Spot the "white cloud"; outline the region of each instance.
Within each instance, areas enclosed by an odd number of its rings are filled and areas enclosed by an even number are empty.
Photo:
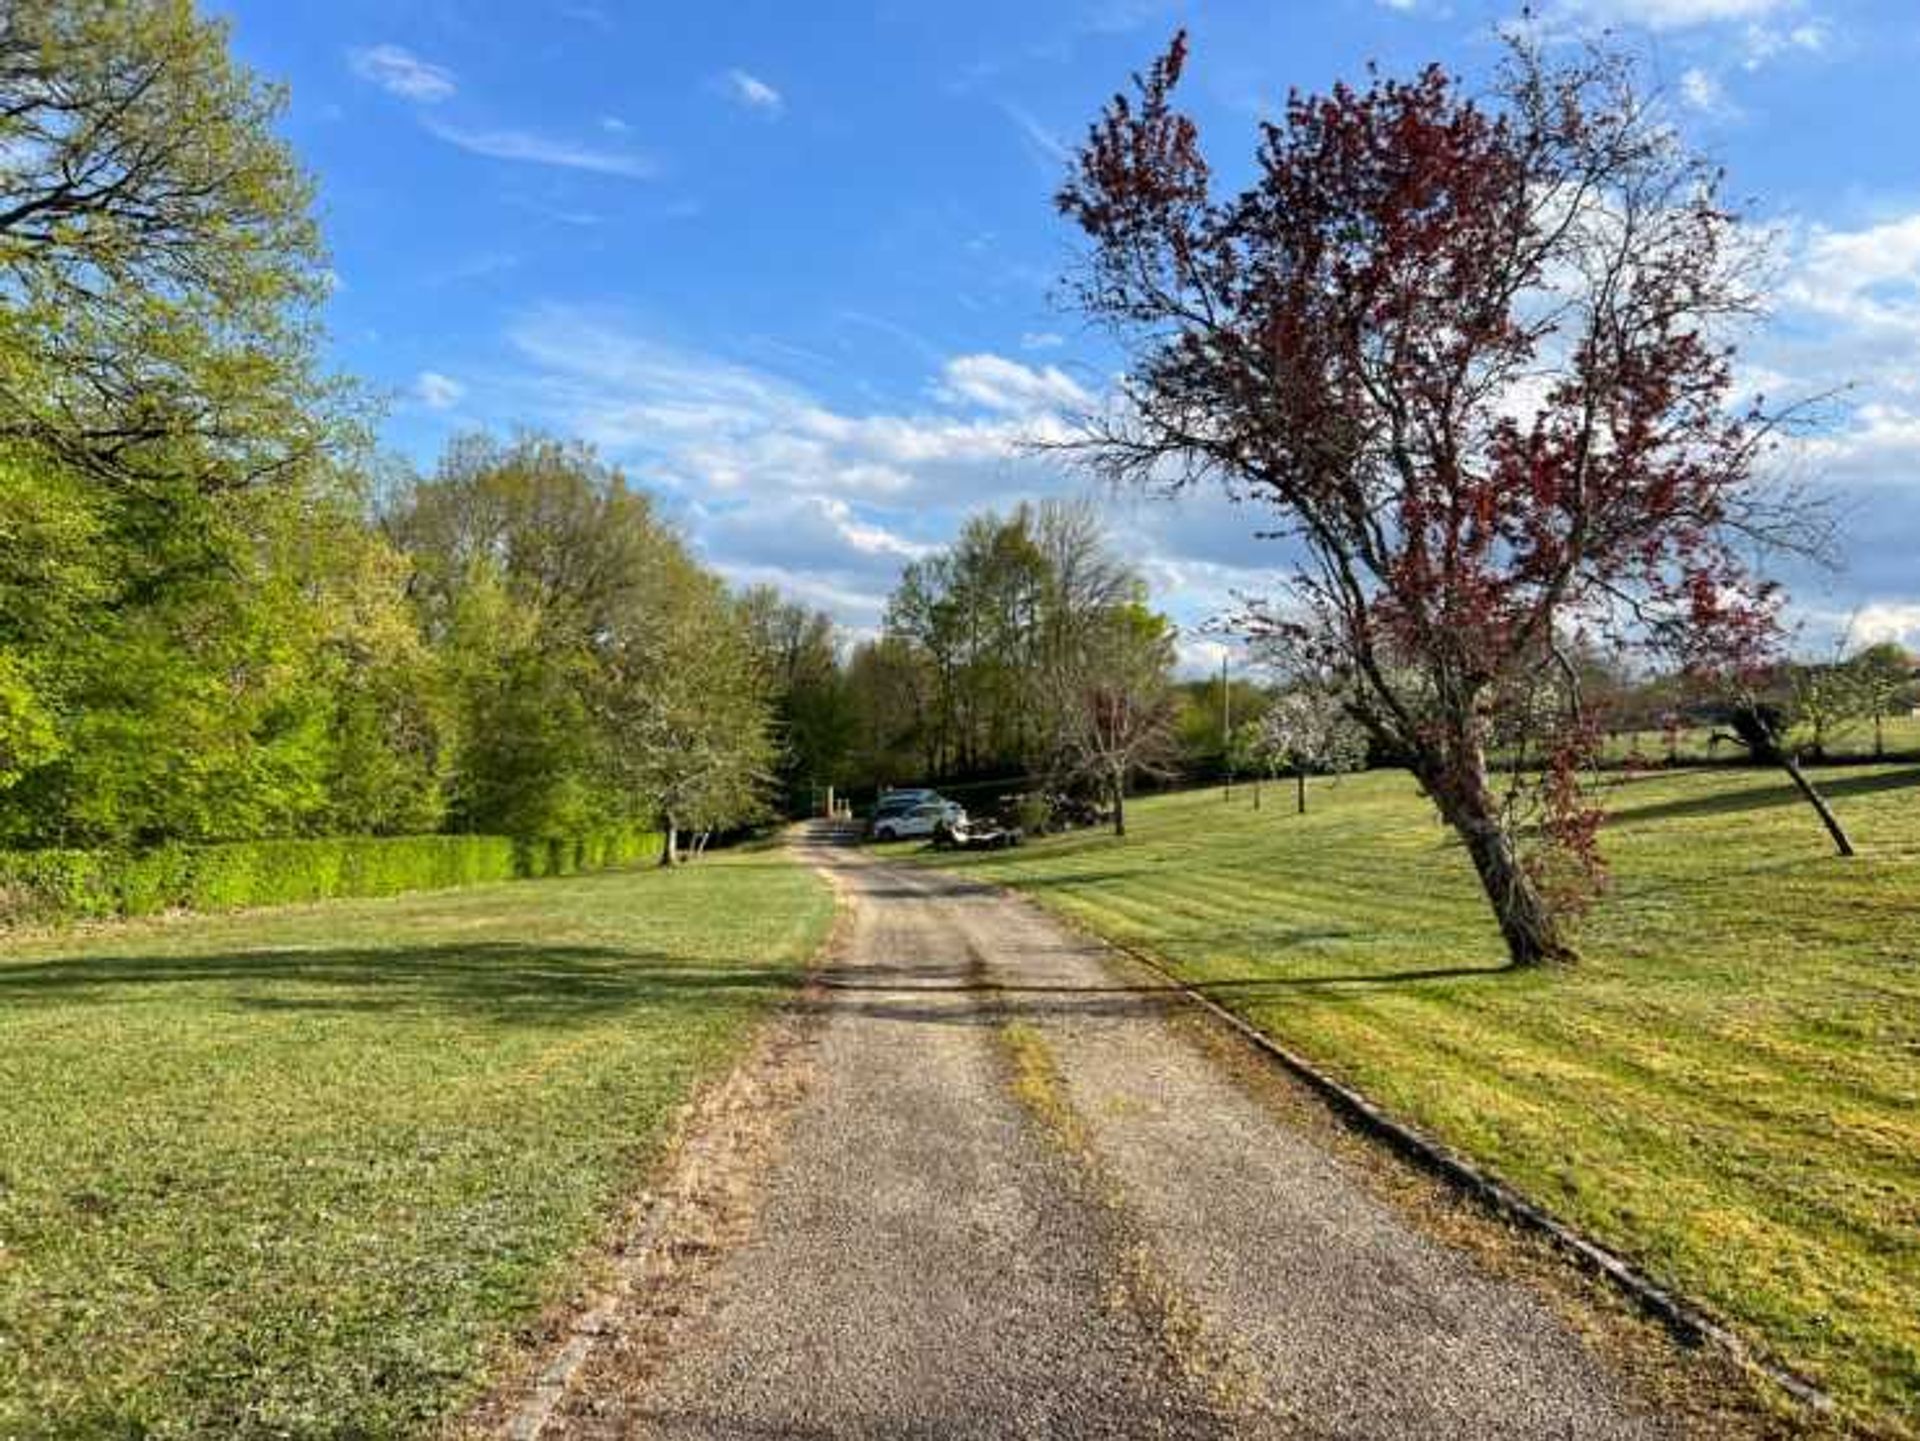
[[[508,340],[529,368],[530,402],[548,418],[616,454],[646,455],[656,475],[692,493],[796,491],[897,502],[947,499],[957,476],[976,497],[1006,492],[1002,473],[1030,480],[1039,469],[1024,462],[1026,441],[1065,438],[1064,422],[1036,406],[1016,378],[987,393],[1006,404],[984,417],[951,412],[851,414],[829,405],[803,388],[760,369],[660,344],[593,313],[558,307],[533,312],[512,327]],[[1040,389],[1072,382],[1006,362]],[[936,386],[936,397],[958,405],[963,397]],[[981,367],[962,364],[960,374],[975,374]]]
[[[996,357],[968,356],[938,368],[923,405],[897,409],[852,409],[765,369],[661,343],[602,312],[550,306],[521,316],[506,336],[515,362],[487,394],[488,410],[531,420],[588,440],[683,512],[690,532],[714,564],[738,581],[773,578],[855,625],[873,625],[903,563],[951,537],[967,512],[1077,488],[1077,480],[1029,445],[1068,438],[1066,423],[1042,401],[1085,395],[1062,371],[1038,370]],[[950,387],[957,378],[973,395]]]
[[[1046,331],[1044,332],[1025,332],[1020,338],[1021,348],[1028,350],[1059,349],[1065,342],[1064,337],[1054,332]]]
[[[1859,320],[1902,318],[1910,321],[1920,317],[1920,212],[1850,232],[1815,226],[1808,233],[1786,292],[1790,301],[1845,318]],[[1900,287],[1897,298],[1886,298],[1889,283]]]
[[[1784,231],[1783,279],[1775,296],[1775,318],[1743,347],[1741,384],[1766,392],[1770,404],[1828,395],[1812,431],[1789,440],[1776,459],[1784,475],[1827,499],[1839,528],[1840,573],[1783,563],[1782,570],[1803,616],[1821,630],[1838,635],[1852,610],[1912,601],[1920,582],[1913,558],[1920,553],[1920,212],[1852,229],[1800,224]]]
[[[950,401],[969,403],[1006,414],[1029,414],[1062,408],[1083,412],[1092,406],[1094,397],[1056,366],[1036,368],[991,353],[957,356],[946,363],[938,393]]]
[[[423,60],[401,46],[385,43],[349,51],[349,66],[356,75],[403,99],[423,103],[436,103],[451,97],[457,89],[453,73],[445,67]]]
[[[1920,601],[1912,602],[1886,602],[1870,604],[1864,607],[1851,618],[1852,638],[1856,644],[1867,645],[1890,641],[1920,649]]]
[[[604,312],[552,307],[524,315],[508,334],[515,364],[486,397],[490,413],[526,418],[591,440],[679,511],[710,560],[736,581],[772,580],[856,626],[875,625],[903,561],[950,538],[970,511],[1083,488],[1081,479],[1032,442],[1070,438],[1065,413],[1098,405],[1097,383],[990,352],[927,357],[928,378],[919,403],[858,406],[765,368],[665,344]],[[1791,447],[1785,459],[1792,474],[1835,498],[1847,533],[1845,574],[1783,568],[1799,616],[1814,628],[1856,612],[1891,627],[1920,602],[1913,557],[1920,554],[1920,215],[1849,231],[1803,227],[1791,232],[1778,321],[1744,348],[1740,381],[1780,402],[1860,379],[1863,389],[1835,404],[1823,430]],[[1237,609],[1244,596],[1273,595],[1296,555],[1292,543],[1258,538],[1274,515],[1199,489],[1170,502],[1108,497],[1118,546],[1146,572],[1158,602],[1188,628]]]
[[[927,554],[934,547],[909,539],[872,520],[862,518],[850,502],[834,497],[804,494],[800,496],[744,499],[724,507],[702,507],[707,518],[701,529],[702,544],[721,556],[750,557],[752,564],[828,574],[843,588],[889,588],[904,564]]]
[[[422,404],[432,410],[440,411],[451,410],[466,396],[466,387],[456,379],[432,370],[424,370],[417,376],[414,386],[414,396]]]
[[[724,88],[729,97],[748,108],[770,115],[777,115],[783,111],[785,102],[782,93],[763,80],[742,69],[736,68],[728,71],[724,78]]]
[[[658,175],[659,167],[652,158],[636,152],[600,149],[526,131],[511,129],[471,130],[431,120],[427,127],[434,136],[461,149],[490,158],[578,170],[632,179],[647,179]]]
[[[1746,20],[1751,22],[1798,9],[1800,0],[1562,0],[1557,12],[1561,17],[1604,26],[1636,25],[1655,30],[1676,30],[1702,25]]]
[[[1825,21],[1813,19],[1782,28],[1763,24],[1752,24],[1747,27],[1742,46],[1742,66],[1749,71],[1757,70],[1776,58],[1796,52],[1809,55],[1821,54],[1828,49],[1831,36]]]
[[[1680,77],[1679,88],[1682,99],[1690,108],[1710,116],[1726,115],[1731,109],[1722,84],[1715,76],[1696,66],[1686,70]]]

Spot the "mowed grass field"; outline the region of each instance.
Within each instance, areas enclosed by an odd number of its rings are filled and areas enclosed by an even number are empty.
[[[1615,887],[1584,928],[1584,964],[1566,971],[1509,971],[1466,859],[1403,774],[1313,781],[1308,816],[1293,815],[1291,784],[1269,785],[1258,813],[1245,786],[1145,800],[1129,808],[1129,839],[1084,834],[975,857],[929,856],[1016,886],[1092,929],[1153,953],[1270,1032],[1620,1249],[1831,1390],[1850,1414],[1874,1430],[1913,1435],[1920,1418],[1920,766],[1839,769],[1820,777],[1863,851],[1853,862],[1834,859],[1814,815],[1766,771],[1700,771],[1618,783],[1605,840]]]
[[[666,1122],[695,1082],[735,1057],[755,1021],[790,991],[831,920],[827,887],[776,852],[716,855],[682,872],[639,870],[156,924],[0,947],[0,1436],[376,1436],[418,1432],[471,1397],[506,1337],[556,1292],[661,1142]]]
[[[1636,755],[1656,763],[1670,754],[1681,760],[1739,759],[1738,748],[1724,742],[1713,744],[1713,728],[1691,727],[1676,732],[1670,749],[1667,734],[1659,729],[1610,733],[1604,740],[1602,753],[1607,760],[1619,762]],[[1885,754],[1896,760],[1909,759],[1920,753],[1920,718],[1904,712],[1884,719],[1880,739]],[[1862,759],[1875,756],[1875,737],[1871,721],[1856,721],[1839,728],[1827,743],[1827,753],[1833,758]]]

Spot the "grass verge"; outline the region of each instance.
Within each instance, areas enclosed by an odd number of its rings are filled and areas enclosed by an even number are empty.
[[[1043,841],[1014,852],[927,858],[1014,885],[1096,931],[1152,951],[1182,976],[1681,1289],[1831,1392],[1858,1423],[1892,1434],[1912,1434],[1920,1400],[1920,998],[1920,768],[1848,769],[1827,782],[1864,852],[1852,863],[1830,858],[1814,817],[1764,772],[1697,772],[1621,783],[1607,837],[1616,888],[1586,926],[1584,963],[1571,971],[1509,971],[1466,861],[1404,777],[1385,773],[1314,785],[1310,814],[1292,815],[1289,794],[1271,787],[1257,813],[1244,786],[1228,805],[1217,790],[1149,800],[1130,808],[1128,841],[1093,834]]]
[[[476,1392],[491,1349],[537,1314],[662,1141],[667,1122],[695,1083],[730,1062],[759,1018],[791,992],[832,917],[828,888],[777,852],[720,855],[680,872],[628,871],[118,929],[12,947],[0,965],[0,1435],[381,1435],[422,1430]]]

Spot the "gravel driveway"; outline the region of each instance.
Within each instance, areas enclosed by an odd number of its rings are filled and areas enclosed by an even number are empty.
[[[1620,1438],[1663,1434],[1621,1381],[1531,1292],[1417,1230],[1344,1165],[1240,1083],[1190,1033],[1179,1002],[1149,977],[996,889],[865,857],[815,834],[805,843],[853,907],[807,1042],[809,1077],[758,1182],[751,1224],[706,1269],[697,1306],[680,1299],[653,1357],[588,1367],[541,1435],[699,1437],[1267,1436],[1457,1438]]]

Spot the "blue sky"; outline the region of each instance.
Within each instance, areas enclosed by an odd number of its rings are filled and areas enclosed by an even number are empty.
[[[337,362],[389,396],[386,442],[424,466],[456,430],[536,425],[589,438],[657,495],[711,561],[739,581],[771,579],[858,629],[874,626],[900,563],[949,537],[968,510],[1082,487],[1020,445],[1101,392],[1114,358],[1053,300],[1074,239],[1050,208],[1066,144],[1179,24],[1192,30],[1194,57],[1184,91],[1217,163],[1230,174],[1251,152],[1254,125],[1289,90],[1435,61],[1483,77],[1516,6],[1457,0],[1026,0],[715,3],[220,0],[242,58],[292,90],[286,132],[316,176],[338,284],[329,316]],[[1839,625],[1920,644],[1920,92],[1920,9],[1907,0],[1539,0],[1534,9],[1557,35],[1613,26],[1643,52],[1678,125],[1728,165],[1732,191],[1780,229],[1781,288],[1775,316],[1745,347],[1750,371],[1775,396],[1852,386],[1831,428],[1795,459],[1800,475],[1834,495],[1849,525],[1843,573],[1790,576],[1810,645]],[[1115,530],[1205,657],[1197,625],[1241,594],[1273,588],[1258,515],[1205,496],[1171,502],[1110,497]]]

